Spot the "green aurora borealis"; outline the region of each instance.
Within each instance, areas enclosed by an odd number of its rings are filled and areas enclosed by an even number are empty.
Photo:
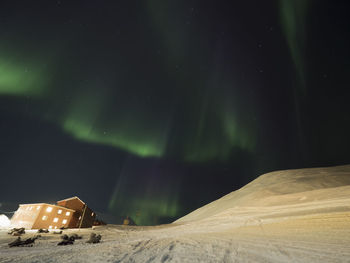
[[[66,194],[82,195],[98,203],[99,199],[90,197],[91,188],[99,186],[97,190],[106,201],[98,209],[119,216],[129,215],[139,224],[154,224],[170,221],[199,206],[241,186],[262,172],[298,166],[322,165],[333,158],[330,153],[334,148],[343,149],[337,131],[325,128],[321,116],[338,123],[347,123],[347,116],[342,103],[334,102],[333,112],[327,113],[323,107],[331,96],[327,94],[329,86],[340,87],[342,83],[324,83],[325,76],[343,73],[343,63],[338,71],[317,60],[324,51],[312,38],[324,36],[316,22],[318,13],[326,12],[325,4],[308,1],[275,0],[265,4],[258,1],[213,3],[209,1],[170,1],[152,0],[142,3],[123,3],[105,4],[57,1],[34,4],[9,5],[0,22],[0,88],[1,112],[4,119],[3,133],[14,142],[3,147],[8,165],[4,171],[13,178],[22,176],[25,172],[34,177],[33,184],[39,185],[48,172],[55,173],[65,182],[75,178]],[[12,167],[21,151],[25,153],[22,161],[35,164],[32,169]],[[66,186],[62,184],[46,198],[65,198],[60,191]],[[14,127],[23,132],[30,131],[27,139],[18,138]],[[335,142],[323,148],[320,143],[331,135]],[[334,101],[346,97],[337,92]],[[349,127],[344,124],[341,134],[345,134]],[[332,59],[325,56],[324,60],[336,64]],[[307,149],[312,155],[305,159]],[[100,177],[108,183],[99,182]]]
[[[186,111],[185,124],[181,131],[182,136],[176,139],[175,157],[187,161],[196,162],[227,159],[232,148],[237,147],[250,151],[254,150],[255,139],[254,130],[254,121],[249,120],[254,115],[253,108],[238,120],[237,115],[238,106],[231,97],[237,95],[237,102],[242,99],[242,94],[233,94],[231,88],[234,83],[234,75],[226,80],[220,69],[208,64],[204,73],[186,63],[186,54],[194,51],[198,47],[191,47],[191,30],[172,24],[172,7],[160,1],[150,1],[148,6],[150,26],[154,33],[160,36],[160,49],[166,53],[153,65],[157,69],[166,66],[166,70],[172,74],[152,70],[149,77],[141,73],[136,81],[133,76],[134,65],[128,65],[121,70],[124,75],[121,81],[114,75],[101,79],[90,78],[81,80],[87,76],[72,75],[72,69],[59,64],[59,57],[65,53],[55,55],[58,64],[43,59],[39,62],[38,58],[42,57],[39,50],[30,51],[39,54],[18,58],[12,61],[8,58],[16,54],[16,50],[8,51],[1,58],[3,62],[0,68],[0,93],[4,95],[27,96],[39,97],[45,105],[38,117],[54,123],[75,138],[83,141],[111,146],[142,157],[163,157],[167,155],[170,129],[174,129],[175,123],[171,120],[179,110]],[[123,60],[123,51],[116,48],[115,55]],[[203,46],[199,52],[204,53],[208,52],[210,47]],[[83,67],[77,71],[84,70],[84,65],[76,64]],[[176,27],[171,32],[168,27]],[[152,87],[153,84],[161,87]],[[251,107],[253,101],[249,101]],[[203,78],[206,73],[210,74]]]
[[[0,91],[2,95],[7,96],[25,97],[30,96],[36,99],[36,105],[39,109],[34,110],[36,118],[55,124],[64,132],[76,139],[85,142],[109,146],[143,158],[155,157],[160,158],[175,158],[182,161],[199,163],[216,160],[224,162],[228,159],[232,149],[237,147],[247,151],[254,151],[254,128],[239,122],[234,115],[235,107],[226,97],[225,93],[210,94],[210,87],[203,86],[193,83],[195,91],[193,95],[185,90],[174,91],[182,100],[184,96],[187,105],[182,105],[189,110],[194,107],[186,118],[185,126],[181,127],[180,136],[172,139],[172,145],[168,145],[172,129],[180,129],[172,121],[171,113],[177,110],[173,104],[158,104],[155,115],[153,106],[146,100],[134,101],[128,97],[129,93],[137,93],[137,89],[125,92],[122,87],[116,89],[117,99],[111,96],[110,90],[101,88],[97,92],[90,85],[79,87],[72,90],[66,89],[62,94],[54,84],[55,79],[44,80],[43,73],[33,70],[33,63],[28,62],[25,67],[15,63],[1,67],[0,76],[8,76],[0,80],[2,84]],[[169,195],[169,190],[160,194],[151,186],[145,186],[156,192],[147,193],[142,190],[130,197],[124,182],[118,182],[108,206],[109,211],[131,216],[139,224],[145,224],[156,223],[154,217],[176,218],[183,211],[178,203],[176,191]],[[115,108],[115,100],[120,101],[123,106]],[[25,71],[26,66],[30,68],[30,72]],[[70,97],[69,101],[65,101],[64,97]],[[113,82],[110,86],[118,86]],[[213,125],[220,129],[212,129]]]
[[[296,1],[280,0],[280,14],[283,31],[286,37],[287,41],[291,54],[292,59],[295,65],[301,84],[305,85],[305,43],[307,34],[306,30],[307,26],[306,21],[308,9],[309,9],[311,4],[309,0],[302,1],[298,0]],[[303,89],[305,87],[299,87]]]
[[[13,61],[4,55],[0,54],[1,59],[0,66],[0,94],[6,95],[21,96],[42,96],[45,92],[45,88],[48,84],[45,78],[45,75],[41,69],[30,64],[31,63],[26,63],[21,60]]]
[[[199,49],[191,44],[191,29],[172,23],[172,9],[161,1],[150,1],[147,10],[149,25],[145,26],[160,38],[158,48],[154,51],[152,46],[146,46],[136,53],[142,57],[142,52],[150,53],[155,52],[157,60],[152,62],[152,67],[145,74],[134,67],[139,63],[138,58],[125,56],[122,44],[115,48],[112,58],[106,58],[105,65],[96,65],[98,72],[90,73],[90,63],[95,63],[83,50],[76,53],[53,46],[54,53],[47,59],[40,48],[34,47],[21,51],[21,58],[14,46],[1,56],[2,65],[0,69],[0,95],[35,98],[35,104],[30,112],[34,117],[55,125],[65,133],[82,142],[108,146],[142,158],[173,158],[181,162],[200,163],[217,161],[224,162],[229,159],[232,149],[239,148],[253,153],[255,145],[255,125],[251,118],[254,113],[253,109],[246,111],[239,116],[237,112],[242,95],[231,90],[234,76],[226,77],[211,60],[203,61],[205,69],[197,68],[196,64],[188,64],[186,54],[191,53],[200,61],[202,55],[210,51],[210,46],[204,45]],[[178,199],[180,185],[165,185],[165,190],[160,192],[151,184],[158,184],[150,179],[149,183],[135,193],[135,186],[127,186],[132,180],[139,180],[126,171],[124,175],[119,175],[116,186],[110,199],[108,210],[117,214],[131,215],[138,224],[156,223],[154,217],[175,218],[184,212]],[[85,55],[89,57],[84,64],[80,64],[79,59],[86,60]],[[135,216],[136,211],[140,211],[141,216]],[[114,69],[110,64],[117,64]],[[205,35],[199,38],[207,39]],[[140,72],[135,75],[134,70]],[[253,107],[252,101],[248,103]],[[238,97],[232,100],[232,96]]]

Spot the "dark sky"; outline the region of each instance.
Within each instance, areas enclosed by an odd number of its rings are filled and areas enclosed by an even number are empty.
[[[138,224],[155,224],[169,222],[244,185],[263,173],[278,169],[336,165],[350,163],[350,109],[349,105],[350,71],[350,1],[272,0],[221,1],[189,0],[105,1],[79,0],[5,1],[0,2],[0,172],[1,178],[0,203],[50,202],[77,195],[96,211],[117,216],[130,215]]]

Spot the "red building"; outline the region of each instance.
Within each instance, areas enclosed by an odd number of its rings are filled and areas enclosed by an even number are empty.
[[[75,212],[69,224],[69,228],[84,227],[82,228],[90,227],[92,226],[95,220],[96,215],[82,200],[77,197],[70,197],[72,198],[65,199],[57,202],[57,205],[63,207],[74,210]]]
[[[66,228],[76,228],[83,227],[81,228],[91,227],[95,219],[96,215],[84,202],[77,197],[72,197],[57,202],[57,205],[43,203],[31,204],[21,204],[11,219],[11,226],[16,227],[23,227],[27,229],[58,229],[63,227]]]

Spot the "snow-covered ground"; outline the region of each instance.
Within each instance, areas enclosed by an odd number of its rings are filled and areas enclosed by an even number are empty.
[[[59,235],[51,234],[43,234],[35,243],[33,247],[21,247],[9,248],[7,244],[16,238],[7,234],[6,230],[0,230],[0,262],[350,262],[350,166],[283,171],[265,174],[243,188],[197,210],[172,224],[152,227],[128,227],[112,225],[102,226],[95,229],[71,230],[63,231],[67,234],[76,233],[83,235],[83,239],[75,241],[74,245],[61,247],[56,245],[60,239]],[[98,244],[86,244],[91,231],[102,235],[102,242]],[[35,231],[27,231],[23,238],[35,235]]]

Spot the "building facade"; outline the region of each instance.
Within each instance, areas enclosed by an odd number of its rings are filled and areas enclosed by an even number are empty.
[[[90,227],[92,226],[96,216],[94,212],[82,201],[77,196],[60,201],[58,201],[56,205],[44,203],[30,204],[21,204],[11,219],[11,226],[16,227],[23,227],[27,229],[54,229],[67,228]]]
[[[96,215],[82,200],[77,197],[70,197],[72,198],[65,199],[57,202],[57,205],[71,209],[75,210],[75,212],[69,225],[69,228],[73,228],[82,227],[82,228],[91,227],[95,221]]]

